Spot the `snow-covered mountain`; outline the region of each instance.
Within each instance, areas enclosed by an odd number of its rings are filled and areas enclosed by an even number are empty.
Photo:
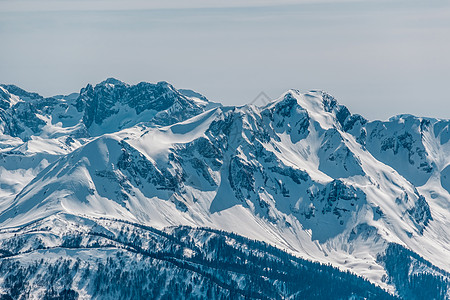
[[[0,144],[1,154],[0,176],[0,197],[10,198],[14,196],[41,171],[51,163],[104,133],[116,132],[123,128],[128,128],[144,122],[148,126],[156,124],[172,124],[192,117],[208,109],[220,105],[208,101],[200,94],[187,90],[180,92],[166,82],[161,82],[156,84],[142,83],[132,86],[115,79],[110,78],[94,86],[89,84],[79,92],[66,96],[57,96],[45,98],[35,93],[29,93],[13,85],[0,85]],[[0,204],[0,210],[8,202],[4,200]]]
[[[95,86],[88,85],[77,94],[45,98],[10,85],[0,85],[0,176],[0,248],[5,264],[17,263],[27,268],[41,259],[47,259],[46,266],[59,266],[55,258],[67,259],[70,270],[77,259],[93,262],[95,256],[111,257],[104,252],[134,246],[127,260],[138,261],[134,253],[148,250],[148,234],[137,230],[132,237],[122,232],[130,227],[161,232],[168,240],[193,239],[201,251],[185,245],[186,253],[215,252],[206,246],[204,230],[208,229],[223,237],[228,232],[280,248],[297,257],[327,264],[363,277],[394,295],[409,299],[429,295],[442,299],[450,297],[449,279],[450,265],[450,121],[402,115],[386,121],[368,121],[361,116],[352,114],[327,93],[319,91],[304,93],[290,90],[267,105],[259,106],[226,107],[209,101],[201,94],[188,90],[178,90],[167,83],[129,85],[115,79],[109,79]],[[54,284],[60,294],[68,288],[81,297],[97,297],[86,276],[86,283]],[[309,297],[299,291],[280,288],[273,294],[249,295],[253,297],[284,298]],[[28,272],[25,280],[34,282],[20,292],[49,288],[36,282],[43,271]],[[5,267],[0,269],[3,279],[14,274]],[[194,273],[217,284],[203,270]],[[187,226],[182,238],[176,234],[178,226]],[[185,281],[194,274],[177,275],[176,280]],[[185,266],[190,263],[183,255],[175,258]],[[169,243],[160,241],[150,247],[163,248]],[[260,247],[247,242],[240,242],[243,248]],[[92,240],[93,232],[109,241]],[[4,280],[3,289],[11,295],[11,287]],[[220,255],[204,254],[212,260],[218,260]],[[63,244],[70,238],[75,244]],[[138,238],[140,250],[133,243]],[[222,295],[232,296],[230,289]],[[356,297],[367,297],[355,292]]]

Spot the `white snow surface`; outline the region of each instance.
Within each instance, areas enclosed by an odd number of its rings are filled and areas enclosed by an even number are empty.
[[[381,279],[387,273],[375,259],[391,241],[410,249],[440,268],[450,272],[450,150],[448,120],[428,119],[426,126],[422,118],[400,116],[384,122],[357,122],[349,131],[338,121],[337,112],[339,105],[331,109],[324,108],[324,93],[315,91],[303,94],[295,90],[291,90],[264,107],[208,107],[205,101],[194,96],[192,100],[205,106],[204,112],[187,120],[168,126],[159,126],[145,123],[155,112],[140,115],[126,107],[116,107],[119,113],[105,120],[106,130],[97,124],[90,129],[91,137],[73,137],[73,142],[66,143],[66,139],[80,127],[81,114],[72,106],[61,106],[50,115],[41,117],[46,123],[41,133],[25,141],[4,134],[0,136],[0,228],[14,228],[39,219],[70,215],[123,219],[159,228],[176,225],[184,225],[216,228],[273,244],[301,257],[332,264],[344,270],[350,270],[387,289],[393,289]],[[341,181],[356,200],[338,199],[334,207],[341,216],[327,210],[327,199],[320,196],[335,179]],[[299,183],[275,170],[274,166],[305,173],[307,178]],[[432,218],[425,222],[414,220],[414,213],[424,207],[419,197],[424,196]],[[227,144],[219,153],[209,151],[211,143],[218,147]],[[128,119],[137,119],[139,124],[127,128]],[[10,98],[13,105],[23,100],[14,95]],[[207,141],[199,146],[188,148],[199,141]],[[429,172],[423,169],[425,163],[432,167]],[[282,105],[287,105],[284,111],[276,112]],[[247,178],[251,188],[245,188]],[[113,132],[108,128],[122,128]],[[297,125],[303,119],[305,126]]]

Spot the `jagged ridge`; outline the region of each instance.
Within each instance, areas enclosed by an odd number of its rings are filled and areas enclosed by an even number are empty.
[[[0,222],[2,227],[18,226],[57,214],[95,217],[106,216],[159,228],[175,225],[201,226],[231,231],[287,249],[297,255],[351,270],[390,290],[405,295],[412,295],[413,286],[403,287],[385,261],[377,258],[390,253],[390,244],[399,244],[446,271],[450,268],[445,258],[450,252],[447,242],[449,211],[449,121],[403,115],[384,121],[370,121],[352,113],[327,93],[315,91],[304,94],[292,89],[265,106],[223,107],[213,105],[198,93],[177,90],[167,83],[128,85],[114,79],[109,79],[95,86],[89,85],[78,95],[45,98],[34,96],[22,99],[2,85],[2,103],[14,103],[0,111],[12,118],[17,118],[16,105],[33,107],[35,116],[43,122],[33,126],[17,121],[25,130],[19,134],[3,131],[2,174],[14,174],[13,161],[20,157],[33,162],[19,167],[23,184],[12,188],[6,180],[2,188],[6,195],[1,202]],[[423,267],[420,272],[424,276],[436,276],[436,269]],[[444,287],[448,273],[439,273],[445,281],[436,281]],[[59,123],[52,118],[59,114]]]

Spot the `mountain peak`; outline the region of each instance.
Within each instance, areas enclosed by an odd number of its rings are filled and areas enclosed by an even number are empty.
[[[135,85],[130,85],[114,78],[109,78],[94,87],[89,84],[86,88],[82,89],[76,105],[79,112],[84,112],[83,122],[92,134],[96,135],[119,130],[130,127],[142,122],[167,125],[184,120],[197,114],[205,110],[205,106],[182,94],[168,82],[162,81],[155,83],[141,82]]]
[[[206,102],[210,102],[209,101],[204,95],[193,90],[187,89],[178,89],[178,91],[182,94],[187,97],[201,100]]]
[[[358,115],[352,115],[347,107],[338,103],[338,101],[331,95],[323,91],[313,90],[302,94],[299,90],[294,89],[290,89],[277,99],[268,105],[268,107],[272,106],[279,107],[280,105],[292,107],[295,105],[304,110],[305,110],[312,119],[320,124],[322,128],[326,129],[338,127],[346,131],[348,126],[352,127],[352,124],[346,124],[350,121],[353,122],[353,118],[361,119],[361,123],[365,119]]]
[[[449,121],[433,120],[400,116],[395,120],[370,122],[351,112],[325,91],[301,92],[293,88],[265,106],[255,105],[210,109],[214,104],[197,92],[177,89],[167,82],[128,84],[111,77],[96,85],[89,84],[77,95],[27,100],[25,92],[14,86],[0,86],[0,105],[7,104],[0,111],[0,260],[23,260],[24,255],[34,255],[29,246],[35,247],[37,260],[57,251],[75,258],[89,250],[99,254],[101,246],[110,249],[111,241],[122,243],[126,237],[133,238],[124,248],[148,247],[138,255],[153,253],[150,235],[121,229],[118,224],[136,223],[140,229],[184,225],[230,231],[284,248],[299,256],[331,264],[364,276],[373,282],[400,294],[401,285],[393,287],[393,280],[399,276],[390,269],[390,261],[399,255],[389,254],[389,245],[393,242],[404,245],[416,259],[400,258],[404,263],[400,270],[406,283],[423,265],[435,275],[432,263],[450,271],[448,239],[450,212],[450,129]],[[199,258],[180,243],[181,251],[170,259]],[[34,223],[53,231],[46,238],[34,227],[21,225]],[[20,269],[5,264],[1,277],[11,270]],[[90,232],[105,242],[98,243],[87,236]],[[106,231],[97,231],[96,222],[103,222]],[[224,243],[235,246],[237,239],[225,239]],[[431,262],[417,265],[420,255]],[[79,242],[72,238],[70,234],[79,234]],[[65,242],[55,245],[55,237]],[[38,282],[33,278],[27,277],[27,282]],[[106,259],[101,265],[112,265]],[[66,267],[61,272],[72,274]]]
[[[9,108],[11,104],[10,105],[11,98],[11,94],[5,89],[1,86],[0,87],[0,108],[5,109]]]
[[[174,88],[173,85],[166,81],[160,81],[155,84],[158,86],[160,86],[170,88]]]
[[[116,86],[124,86],[128,85],[124,82],[115,78],[111,77],[110,77],[98,84],[99,85],[105,85],[107,84]]]
[[[44,98],[42,96],[38,94],[33,92],[29,92],[15,85],[9,84],[8,85],[4,84],[0,84],[1,89],[2,87],[3,92],[7,92],[12,95],[19,97],[23,100],[31,100],[40,99]]]

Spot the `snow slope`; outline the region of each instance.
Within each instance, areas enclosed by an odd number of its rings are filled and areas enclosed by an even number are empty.
[[[401,290],[391,278],[388,264],[380,260],[392,244],[399,244],[440,269],[420,268],[421,272],[446,275],[450,270],[450,138],[449,127],[450,121],[402,115],[386,121],[369,121],[358,115],[354,115],[327,93],[316,91],[306,93],[290,90],[265,106],[224,107],[210,102],[198,93],[184,90],[180,92],[167,83],[128,85],[113,78],[94,86],[89,85],[76,95],[46,99],[33,94],[27,98],[14,94],[12,89],[2,85],[2,118],[16,121],[25,130],[12,132],[3,120],[0,202],[0,228],[11,229],[56,216],[63,219],[71,215],[91,219],[102,218],[119,219],[160,229],[182,225],[219,229],[272,244],[298,256],[349,270],[394,293]],[[32,105],[37,119],[41,120],[30,125],[18,117],[14,108],[23,103]]]

